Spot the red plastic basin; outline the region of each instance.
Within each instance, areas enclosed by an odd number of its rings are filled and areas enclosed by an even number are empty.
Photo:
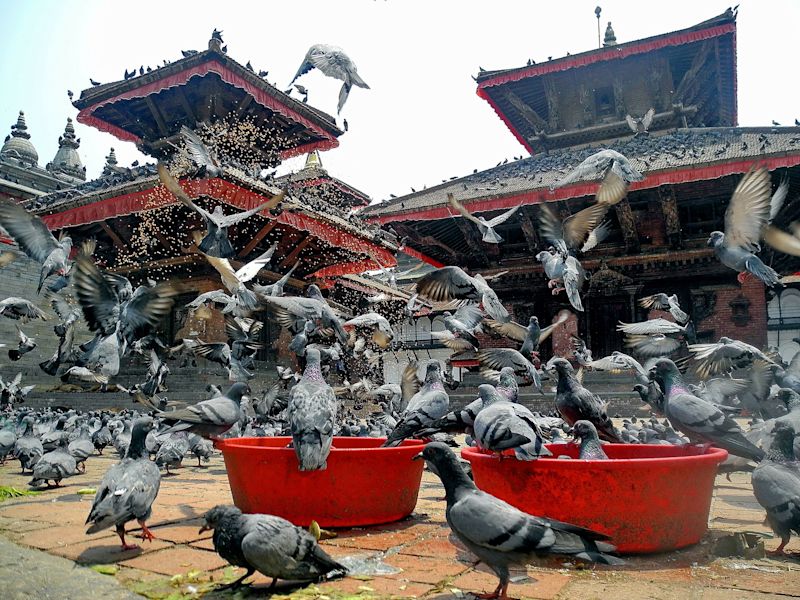
[[[234,438],[217,441],[217,446],[222,452],[235,505],[246,513],[260,513],[280,516],[299,526],[308,526],[313,519],[323,527],[352,527],[393,522],[408,516],[415,509],[424,462],[411,459],[423,449],[423,442],[408,440],[393,448],[380,448],[386,438],[365,438],[335,437],[327,463],[327,469],[321,471],[301,472],[293,449],[287,447],[292,438],[286,437],[266,438]]]
[[[547,445],[555,457],[525,462],[509,457],[500,458],[473,448],[462,449],[462,456],[471,463],[475,482],[479,488],[530,514],[568,522],[608,534],[621,553],[647,553],[668,551],[697,543],[705,535],[717,466],[727,458],[726,450],[693,446],[606,444],[603,448],[611,460],[599,461],[557,459],[558,455],[578,456],[578,447],[573,444]]]

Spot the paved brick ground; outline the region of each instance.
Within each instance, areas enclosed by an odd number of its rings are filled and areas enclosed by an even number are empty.
[[[86,565],[116,565],[115,577],[129,588],[154,598],[196,597],[216,582],[236,575],[213,550],[209,534],[197,534],[204,512],[218,503],[232,503],[222,460],[218,455],[207,466],[197,468],[189,461],[171,477],[164,477],[150,525],[158,540],[144,543],[142,549],[120,552],[117,538],[110,530],[87,537],[83,525],[93,497],[76,494],[80,488],[95,487],[105,471],[116,459],[109,455],[89,459],[86,473],[63,481],[63,487],[45,491],[37,496],[8,500],[0,505],[0,534],[22,546],[33,548]],[[748,474],[734,474],[728,482],[724,476],[718,477],[710,522],[711,529],[704,542],[692,548],[667,554],[632,558],[624,568],[585,568],[556,560],[546,561],[515,573],[510,592],[513,597],[541,599],[578,598],[628,599],[649,598],[785,598],[800,595],[800,562],[792,559],[721,559],[710,553],[716,539],[729,532],[746,531],[769,533],[763,524],[763,514],[752,495]],[[300,589],[279,585],[278,593],[324,600],[355,596],[362,598],[414,597],[435,600],[460,600],[469,592],[491,591],[497,579],[468,552],[452,543],[444,517],[443,490],[437,478],[426,471],[414,515],[404,521],[380,527],[338,531],[338,537],[322,543],[333,556],[377,560],[383,567],[393,567],[394,574],[350,577]],[[0,484],[26,489],[30,476],[20,476],[17,462],[9,462],[0,468]],[[266,597],[267,579],[257,576],[255,585],[243,597]],[[231,592],[211,592],[206,598],[232,598]],[[800,543],[794,539],[789,548],[800,552]],[[767,549],[777,546],[777,540],[766,539]]]

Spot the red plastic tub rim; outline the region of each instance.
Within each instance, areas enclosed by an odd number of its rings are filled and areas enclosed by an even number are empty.
[[[292,438],[288,436],[274,436],[270,437],[244,437],[221,439],[214,440],[214,444],[217,449],[227,452],[249,450],[281,451],[294,452],[293,448],[289,447]],[[334,437],[331,452],[344,453],[350,453],[370,451],[391,452],[401,447],[418,446],[422,447],[426,444],[422,440],[410,439],[404,440],[399,446],[391,447],[382,447],[387,438],[354,437],[340,436]]]

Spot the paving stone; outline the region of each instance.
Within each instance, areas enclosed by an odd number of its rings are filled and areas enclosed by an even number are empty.
[[[178,546],[155,552],[149,552],[121,562],[126,566],[167,575],[172,575],[186,572],[190,570],[211,571],[226,566],[227,562],[214,552],[210,552],[187,546]]]
[[[556,597],[562,589],[570,580],[569,576],[556,573],[518,569],[511,571],[511,578],[527,576],[528,580],[510,584],[508,594],[514,598],[527,598],[549,600]],[[478,568],[472,569],[452,580],[452,586],[465,592],[484,593],[493,591],[499,583],[498,577],[483,564]]]
[[[213,536],[213,532],[209,531],[198,533],[203,523],[200,519],[188,522],[183,521],[177,524],[151,527],[153,534],[159,539],[181,544],[209,539]]]
[[[437,584],[443,581],[451,579],[469,569],[468,565],[441,559],[419,557],[400,554],[385,557],[385,563],[403,570],[402,578],[418,583]]]
[[[22,544],[40,549],[48,549],[66,546],[76,543],[82,542],[88,539],[102,539],[112,536],[117,538],[113,530],[109,530],[88,536],[83,529],[79,529],[72,526],[63,526],[61,527],[49,527],[44,529],[40,529],[26,533],[17,539],[17,542]]]
[[[474,563],[478,560],[474,555],[461,545],[456,545],[448,539],[436,537],[402,547],[399,553],[415,556],[440,558],[469,563]]]
[[[125,538],[130,543],[137,543],[141,548],[122,551],[118,538],[106,538],[86,541],[66,546],[60,546],[49,550],[49,552],[72,560],[81,564],[108,564],[117,563],[141,555],[150,553],[163,548],[170,547],[170,544],[158,540],[150,541],[143,541],[129,536]]]

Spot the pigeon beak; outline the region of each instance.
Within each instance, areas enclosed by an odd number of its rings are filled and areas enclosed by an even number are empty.
[[[199,529],[198,534],[201,534],[207,531],[211,530],[211,526],[210,528],[209,526],[205,524]]]
[[[420,452],[411,459],[415,461],[417,460],[424,459],[423,452]]]

